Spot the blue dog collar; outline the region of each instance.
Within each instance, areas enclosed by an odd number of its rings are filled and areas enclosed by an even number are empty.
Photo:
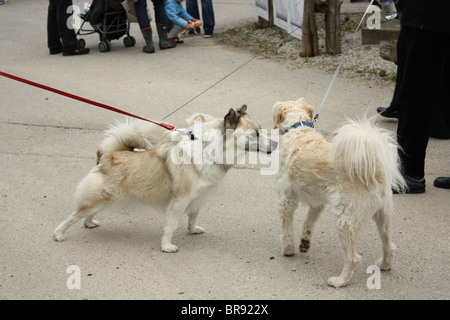
[[[287,128],[283,134],[285,134],[291,130],[291,129],[295,129],[302,126],[307,126],[313,128],[314,128],[314,126],[312,122],[301,121],[303,122],[298,122],[294,124],[288,128]]]

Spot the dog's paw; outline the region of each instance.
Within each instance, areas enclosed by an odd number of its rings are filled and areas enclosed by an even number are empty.
[[[89,221],[84,221],[84,226],[87,228],[95,228],[99,226],[100,226],[99,222],[95,220],[91,220]]]
[[[295,249],[294,245],[286,245],[283,249],[282,254],[285,256],[293,256],[295,253]]]
[[[385,271],[390,270],[394,262],[396,247],[395,245],[391,243],[390,246],[389,250],[376,262],[376,265],[379,266],[380,270]]]
[[[328,285],[333,287],[338,288],[346,285],[347,283],[344,278],[338,277],[330,277],[328,280]]]
[[[387,271],[391,269],[391,264],[386,262],[385,259],[381,258],[377,261],[376,265],[381,269],[379,270],[386,271]]]
[[[309,250],[310,246],[310,240],[306,239],[301,239],[301,242],[299,248],[300,252],[305,253]]]
[[[179,251],[177,250],[179,250],[177,246],[172,244],[170,244],[162,246],[162,251],[168,253],[174,253]]]
[[[204,228],[203,228],[199,226],[195,226],[190,228],[189,229],[189,233],[192,234],[200,234],[204,232]]]
[[[63,233],[55,233],[54,236],[54,240],[60,242],[65,240],[66,239]]]

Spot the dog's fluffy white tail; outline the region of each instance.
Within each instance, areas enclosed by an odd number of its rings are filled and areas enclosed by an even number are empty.
[[[100,163],[102,157],[115,151],[139,149],[148,150],[154,149],[161,140],[164,134],[167,130],[159,126],[146,122],[127,118],[125,122],[118,122],[110,126],[108,130],[105,131],[105,137],[100,144],[97,151],[97,163]]]
[[[400,192],[404,189],[405,182],[399,170],[398,145],[390,132],[377,126],[374,119],[362,118],[364,119],[350,120],[336,131],[333,139],[330,155],[332,161],[341,166],[340,170],[344,170],[349,175],[352,180],[357,179],[369,188],[372,188],[380,184],[387,185]]]

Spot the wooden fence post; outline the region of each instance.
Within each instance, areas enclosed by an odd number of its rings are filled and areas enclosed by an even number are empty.
[[[269,8],[268,6],[269,19],[268,21],[263,18],[259,16],[258,17],[258,23],[261,28],[266,28],[275,26],[274,25],[274,19],[273,4],[273,0],[269,0],[268,3]]]
[[[327,6],[328,7],[325,13],[325,22],[326,32],[325,36],[326,52],[328,54],[339,54],[342,52],[341,45],[341,37],[340,14],[340,8],[343,0],[326,0]]]
[[[318,38],[316,22],[315,15],[315,0],[304,0],[304,11],[302,29],[302,43],[300,51],[300,56],[305,57],[310,57],[315,56],[319,54]]]

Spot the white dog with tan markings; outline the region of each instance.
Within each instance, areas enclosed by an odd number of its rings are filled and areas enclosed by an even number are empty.
[[[376,126],[373,119],[351,120],[337,130],[331,143],[327,142],[320,133],[313,128],[313,109],[302,99],[296,101],[277,102],[274,107],[274,126],[280,131],[280,164],[277,180],[277,187],[282,228],[281,238],[284,256],[294,255],[295,250],[293,230],[293,215],[300,201],[310,206],[302,230],[300,242],[300,252],[308,252],[314,225],[327,203],[337,217],[337,227],[344,253],[344,265],[340,276],[328,278],[328,285],[340,288],[349,282],[360,259],[355,248],[356,236],[362,225],[371,218],[375,219],[381,239],[383,255],[378,264],[382,270],[390,269],[394,256],[395,246],[391,240],[391,216],[393,208],[392,189],[403,190],[404,182],[398,166],[397,144],[389,132]]]
[[[246,111],[248,106],[244,105],[236,110],[230,109],[224,118],[217,118],[203,114],[196,114],[187,120],[190,127],[186,130],[168,131],[160,127],[143,122],[124,123],[114,126],[106,132],[106,137],[101,143],[97,152],[97,164],[79,184],[75,193],[76,203],[76,210],[63,221],[54,231],[54,240],[61,241],[65,239],[64,233],[73,224],[82,219],[86,227],[93,228],[99,225],[93,218],[95,214],[118,200],[131,199],[142,201],[166,212],[167,217],[161,247],[163,252],[176,252],[179,248],[172,243],[172,238],[181,217],[184,213],[188,214],[188,229],[191,234],[203,233],[203,228],[197,225],[196,220],[201,206],[206,197],[223,179],[229,169],[234,166],[236,159],[227,162],[229,153],[235,156],[252,151],[270,153],[277,147],[277,143],[264,136],[259,134],[260,126],[250,118]],[[201,132],[192,133],[194,122],[201,122]],[[179,152],[184,153],[180,162]],[[238,145],[237,140],[244,141]]]

